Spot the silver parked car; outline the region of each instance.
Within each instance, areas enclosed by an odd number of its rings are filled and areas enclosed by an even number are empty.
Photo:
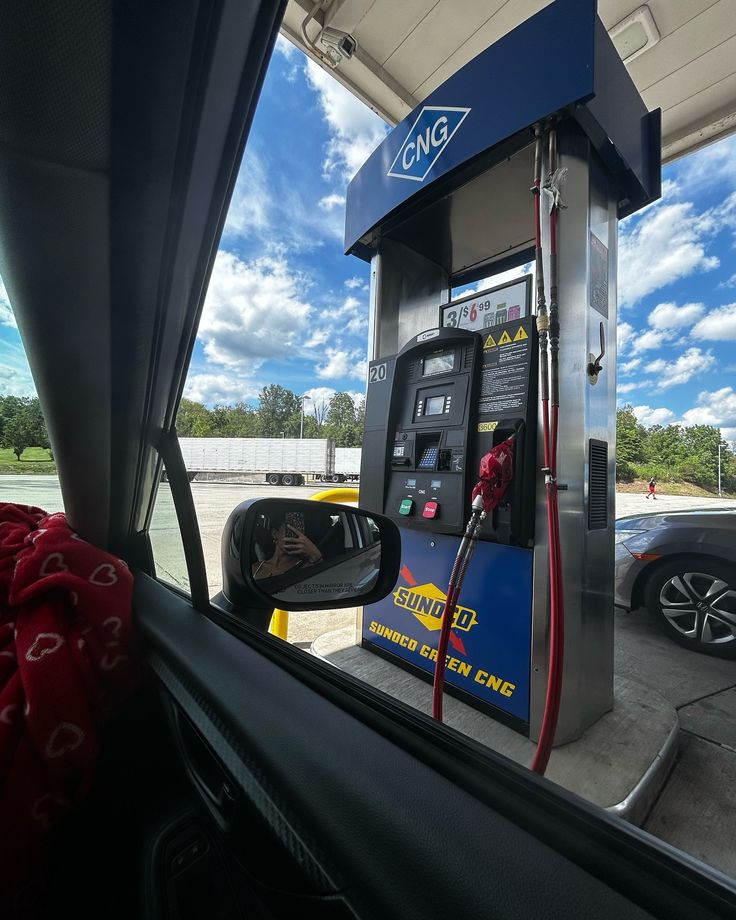
[[[711,511],[700,510],[636,515],[620,519],[616,523],[615,593],[617,606],[630,610],[645,606],[663,631],[675,641],[689,649],[726,658],[736,658],[736,508]]]

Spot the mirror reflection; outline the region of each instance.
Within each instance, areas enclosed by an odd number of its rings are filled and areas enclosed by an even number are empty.
[[[250,571],[259,588],[280,604],[290,601],[335,601],[369,592],[376,584],[380,573],[381,555],[380,528],[371,517],[352,509],[320,508],[317,504],[312,508],[299,503],[290,508],[282,499],[272,504],[265,502],[260,504],[250,548]]]

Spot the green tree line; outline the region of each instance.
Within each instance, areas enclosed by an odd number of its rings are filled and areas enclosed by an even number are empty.
[[[339,447],[362,446],[364,412],[363,405],[357,406],[348,393],[336,393],[329,402],[312,404],[305,400],[305,411],[302,418],[301,398],[294,392],[275,383],[261,389],[257,408],[241,402],[233,406],[217,405],[210,409],[200,403],[187,399],[182,399],[175,426],[180,437],[228,437],[299,438],[303,426],[303,438],[332,438]]]
[[[38,397],[18,397],[10,395],[0,396],[0,448],[11,449],[19,461],[25,449],[29,447],[39,447],[50,451],[50,444],[46,427]]]
[[[617,411],[617,456],[616,479],[624,482],[653,477],[660,481],[677,481],[691,483],[714,492],[718,487],[718,460],[720,443],[721,471],[721,486],[723,491],[736,493],[736,457],[732,445],[722,439],[720,428],[708,425],[682,426],[673,424],[665,427],[656,425],[647,428],[638,421],[630,404]]]

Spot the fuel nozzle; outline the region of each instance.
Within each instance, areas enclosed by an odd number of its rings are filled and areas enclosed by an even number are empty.
[[[493,447],[480,461],[479,474],[479,480],[473,489],[472,496],[473,502],[478,497],[482,500],[484,512],[487,514],[494,510],[500,503],[513,477],[513,465],[515,445],[515,434]]]

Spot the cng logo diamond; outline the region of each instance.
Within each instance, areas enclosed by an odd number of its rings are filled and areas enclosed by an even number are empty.
[[[458,107],[424,106],[409,132],[387,174],[389,176],[422,182],[459,128],[471,109]]]

